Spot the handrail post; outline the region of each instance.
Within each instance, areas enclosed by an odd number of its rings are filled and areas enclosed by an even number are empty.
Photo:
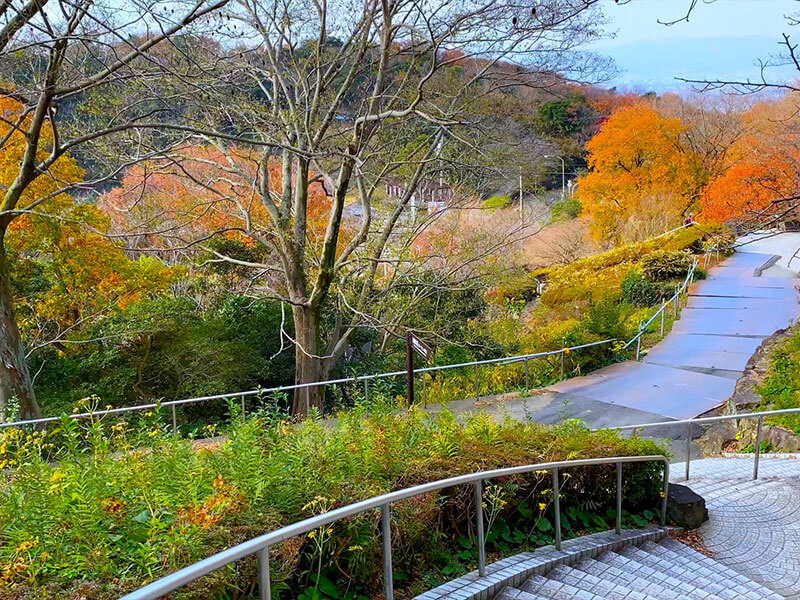
[[[525,384],[526,396],[530,388],[529,375],[529,363],[527,357],[524,362],[525,372]]]
[[[640,320],[639,327],[639,331],[637,335],[637,342],[635,360],[639,361],[640,357],[641,345],[641,339],[643,334],[642,327],[642,323]]]
[[[565,353],[563,349],[562,348],[560,355],[560,379],[564,379],[565,367]]]
[[[557,550],[561,550],[562,535],[561,524],[560,496],[559,470],[556,466],[553,470],[553,495],[554,503],[555,525],[555,547]]]
[[[258,552],[258,570],[259,590],[260,600],[271,600],[271,584],[270,577],[269,554],[269,547],[266,547]]]
[[[662,493],[661,514],[660,523],[662,527],[666,525],[667,508],[669,487],[669,462],[664,459],[664,467],[663,488]]]
[[[617,535],[621,535],[622,507],[622,470],[623,464],[621,461],[616,463],[617,470],[616,474],[617,476],[616,499],[616,517],[615,530]]]
[[[476,522],[478,549],[478,572],[480,577],[486,576],[486,565],[485,542],[484,526],[483,505],[483,497],[482,480],[476,480],[474,487],[474,498],[476,506]]]
[[[383,549],[385,600],[393,600],[393,584],[392,561],[391,539],[390,518],[390,506],[385,504],[381,506],[382,537]]]
[[[680,288],[676,287],[675,299],[674,310],[674,315],[675,319],[678,319],[679,315],[680,305]]]
[[[177,424],[176,405],[172,403],[171,407],[173,432],[177,434]]]
[[[690,421],[687,425],[687,437],[686,452],[685,479],[688,481],[690,477],[690,469],[691,451],[692,429],[692,424]]]
[[[246,397],[243,393],[241,396],[241,405],[242,417],[244,418],[246,414]]]
[[[479,368],[477,364],[474,365],[475,377],[475,397],[476,401],[480,399],[479,378]]]
[[[758,479],[759,462],[760,457],[762,434],[763,416],[758,418],[757,427],[757,431],[755,449],[753,477],[754,481]]]
[[[660,334],[663,338],[665,327],[665,321],[666,303],[666,299],[662,297],[661,317],[660,330]]]

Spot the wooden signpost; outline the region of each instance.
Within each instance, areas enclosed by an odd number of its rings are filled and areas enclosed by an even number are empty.
[[[433,349],[409,330],[406,334],[406,358],[407,380],[407,397],[410,405],[414,402],[414,352],[418,354],[428,363],[432,362],[433,358]]]

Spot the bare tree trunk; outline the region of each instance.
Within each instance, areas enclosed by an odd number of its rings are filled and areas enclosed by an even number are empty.
[[[320,339],[319,334],[319,315],[317,311],[306,306],[293,306],[294,322],[296,343],[295,347],[296,383],[299,384],[320,381],[324,374],[324,359],[319,356]],[[324,397],[324,387],[309,386],[295,390],[292,413],[295,416],[303,416],[308,414],[312,408],[316,408],[322,413]]]
[[[0,235],[0,418],[4,420],[8,417],[7,413],[10,401],[14,398],[19,407],[19,419],[39,418],[41,414],[34,392],[24,349],[15,317],[8,262],[1,234]]]

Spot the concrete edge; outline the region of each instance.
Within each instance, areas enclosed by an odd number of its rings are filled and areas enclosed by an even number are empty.
[[[666,536],[668,529],[654,526],[641,529],[623,530],[619,536],[612,531],[587,535],[564,541],[560,552],[551,545],[503,559],[487,566],[487,575],[482,578],[474,571],[415,597],[415,600],[489,600],[507,586],[516,587],[533,575],[544,575],[558,565],[573,565],[583,558],[593,558],[607,551],[616,551],[627,546],[640,546],[648,541],[658,542]]]
[[[781,256],[773,254],[764,264],[760,266],[755,268],[753,276],[756,277],[761,277],[764,270],[765,270],[777,263]]]
[[[790,453],[788,452],[784,453],[776,452],[774,453],[760,453],[759,457],[760,459],[787,460],[793,460],[800,459],[800,453]],[[739,453],[723,452],[720,456],[727,458],[748,458],[755,459],[755,453]]]

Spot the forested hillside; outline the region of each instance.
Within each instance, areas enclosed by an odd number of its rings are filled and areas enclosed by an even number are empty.
[[[9,367],[2,386],[7,418],[60,414],[84,405],[116,406],[397,369],[403,362],[405,332],[411,329],[433,346],[441,363],[547,349],[590,336],[581,324],[602,306],[636,320],[619,295],[592,288],[574,311],[560,302],[549,304],[563,319],[542,318],[548,296],[514,289],[532,277],[545,286],[552,268],[619,245],[640,242],[676,227],[692,213],[706,226],[779,214],[796,188],[793,95],[758,103],[693,97],[622,94],[598,84],[612,66],[582,46],[602,34],[603,18],[594,2],[559,2],[514,17],[511,31],[486,33],[486,15],[447,13],[455,24],[436,30],[425,40],[355,20],[315,37],[291,20],[263,26],[259,9],[221,1],[180,18],[149,12],[166,25],[160,35],[93,33],[76,44],[68,34],[57,48],[20,38],[3,54],[0,163],[5,197],[2,218],[3,342]],[[297,414],[329,409],[336,400],[313,386],[304,398],[284,398],[282,408]],[[485,34],[497,50],[490,58],[473,40]]]

